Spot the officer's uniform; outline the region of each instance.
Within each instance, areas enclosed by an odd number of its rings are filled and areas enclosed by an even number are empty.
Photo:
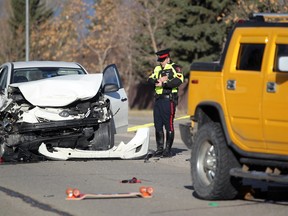
[[[178,88],[183,82],[183,75],[180,67],[174,63],[169,62],[163,67],[159,65],[155,67],[153,73],[149,76],[148,81],[150,83],[155,87],[155,100],[153,112],[154,121],[156,138],[157,148],[156,155],[163,155],[163,157],[171,157],[171,148],[173,144],[174,138],[174,125],[175,109],[178,102]],[[163,61],[170,56],[169,55],[170,49],[165,49],[167,50],[162,50],[155,53],[158,57],[159,62]],[[167,76],[168,80],[162,83],[162,86],[155,86],[158,81],[157,80],[163,76]],[[164,151],[164,135],[163,126],[165,127],[166,133],[166,146]]]

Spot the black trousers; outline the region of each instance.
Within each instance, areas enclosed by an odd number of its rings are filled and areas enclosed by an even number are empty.
[[[174,102],[168,98],[159,98],[155,100],[153,111],[154,123],[154,124],[156,131],[159,132],[163,131],[163,127],[165,127],[166,131],[169,131],[174,132],[174,124],[175,110],[176,106]]]

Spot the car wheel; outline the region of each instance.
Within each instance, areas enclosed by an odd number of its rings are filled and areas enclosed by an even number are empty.
[[[238,193],[237,186],[238,182],[230,176],[229,171],[231,168],[240,166],[236,158],[228,147],[221,127],[219,123],[212,122],[202,126],[197,133],[195,137],[195,141],[192,147],[191,162],[191,173],[193,186],[196,193],[196,196],[202,199],[213,200],[218,200],[222,199],[224,200],[231,199],[235,198]]]
[[[90,141],[91,149],[94,150],[107,150],[111,149],[114,145],[114,141],[113,122],[111,118],[110,121],[105,122],[99,125],[99,127],[94,133],[94,138]]]
[[[0,158],[1,158],[6,162],[8,162],[15,161],[13,148],[9,147],[3,143],[4,144],[0,144]]]

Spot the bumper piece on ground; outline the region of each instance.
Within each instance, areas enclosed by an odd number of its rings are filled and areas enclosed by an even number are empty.
[[[46,147],[45,143],[42,143],[39,148],[39,153],[52,160],[57,160],[80,159],[85,159],[110,158],[133,159],[142,158],[147,154],[148,150],[150,137],[149,138],[150,131],[149,133],[149,128],[141,128],[137,130],[137,131],[135,136],[126,145],[123,141],[117,146],[115,146],[111,149],[103,151],[99,151],[83,150],[67,148],[61,148],[57,147],[53,148],[53,151],[48,151]]]

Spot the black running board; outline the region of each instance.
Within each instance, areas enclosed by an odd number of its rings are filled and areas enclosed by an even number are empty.
[[[281,175],[268,173],[257,171],[245,171],[240,168],[232,168],[230,171],[230,175],[236,177],[246,178],[260,180],[264,180],[273,182],[288,183],[288,175]]]

